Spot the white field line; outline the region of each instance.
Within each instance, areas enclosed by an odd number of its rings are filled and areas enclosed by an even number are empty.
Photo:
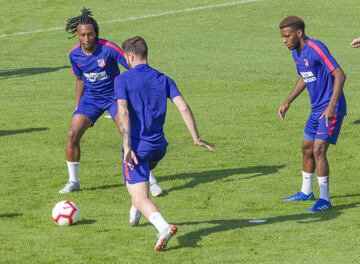
[[[123,19],[118,19],[99,22],[99,24],[113,24],[123,22],[142,20],[144,20],[159,17],[179,14],[211,9],[226,7],[255,2],[260,0],[240,0],[221,4],[216,4],[212,5],[189,8],[184,9],[159,13],[135,17],[131,17]],[[54,28],[43,29],[39,29],[31,31],[23,32],[19,32],[8,34],[0,34],[0,38],[12,37],[14,36],[29,35],[39,33],[49,32],[61,30],[64,30],[64,27],[52,27]]]

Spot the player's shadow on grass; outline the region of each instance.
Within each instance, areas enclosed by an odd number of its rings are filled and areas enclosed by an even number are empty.
[[[0,214],[0,219],[5,218],[13,218],[18,217],[24,215],[20,213],[3,213],[5,214]]]
[[[64,69],[70,68],[70,66],[62,66],[58,67],[42,67],[26,68],[12,69],[4,70],[0,70],[0,79],[12,78],[19,77],[29,76],[33,75],[42,74],[53,72]]]
[[[239,228],[247,228],[255,226],[259,226],[293,221],[301,224],[305,224],[323,221],[328,221],[333,219],[337,217],[343,213],[343,210],[349,209],[357,207],[358,203],[349,204],[334,206],[331,210],[314,214],[310,213],[305,213],[293,215],[287,215],[268,218],[261,218],[268,220],[262,223],[252,223],[248,221],[252,219],[235,219],[221,220],[201,221],[189,222],[177,223],[178,226],[187,225],[192,225],[190,226],[207,224],[213,225],[212,227],[208,227],[202,228],[192,232],[177,237],[179,244],[178,246],[168,249],[170,250],[187,247],[198,247],[198,242],[204,237],[216,233],[229,231],[233,231]]]
[[[264,176],[277,173],[281,169],[285,167],[285,165],[280,165],[278,166],[255,166],[243,168],[238,168],[218,170],[199,172],[178,174],[160,177],[158,179],[159,182],[183,179],[183,180],[192,179],[192,180],[185,184],[180,186],[177,186],[164,190],[166,196],[170,192],[193,187],[199,184],[212,182],[217,180],[230,181],[241,179],[250,179],[255,177]],[[88,191],[101,189],[103,190],[125,186],[124,184],[112,184],[114,185],[94,186],[96,187],[84,188],[80,191]],[[239,175],[241,174],[246,174],[246,176],[234,179],[225,179],[234,175]]]
[[[40,131],[49,130],[49,128],[45,127],[40,127],[38,128],[29,128],[13,130],[0,130],[0,137],[3,136],[18,134],[24,133],[28,133]]]
[[[356,197],[360,197],[360,194],[345,194],[343,195],[336,195],[332,196],[331,194],[330,198],[332,199],[333,197],[334,199],[339,198],[345,198]]]
[[[95,186],[94,187],[84,188],[80,189],[80,191],[88,191],[99,190],[103,190],[115,188],[119,188],[126,185],[122,184],[113,184],[111,185]]]
[[[193,187],[200,184],[212,182],[220,180],[223,181],[229,181],[249,179],[257,177],[264,176],[277,173],[281,169],[285,167],[285,165],[280,165],[276,166],[254,166],[242,168],[238,168],[217,170],[200,172],[179,174],[160,177],[158,178],[159,182],[163,181],[180,180],[185,180],[192,179],[185,184],[181,186],[176,186],[165,190],[168,192],[175,191],[179,190]],[[235,179],[226,179],[234,175],[247,175],[245,176],[240,176]]]

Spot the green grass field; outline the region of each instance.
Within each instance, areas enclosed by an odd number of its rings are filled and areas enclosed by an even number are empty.
[[[227,0],[194,0],[172,1],[161,0],[109,1],[10,1],[0,0],[1,11],[0,28],[0,147],[0,263],[359,263],[360,190],[359,167],[360,126],[351,125],[360,116],[360,50],[350,48],[351,39],[360,36],[357,0],[300,1],[262,0],[244,4]],[[166,157],[155,171],[161,186],[168,191],[168,196],[155,199],[167,221],[178,225],[179,233],[169,244],[167,251],[159,254],[152,251],[157,236],[155,228],[143,219],[139,227],[131,228],[128,224],[129,198],[122,180],[121,165],[121,140],[112,121],[101,117],[82,139],[82,156],[79,174],[82,191],[67,195],[57,194],[68,178],[64,150],[74,99],[74,80],[67,55],[77,39],[69,39],[63,29],[20,35],[15,33],[64,27],[66,18],[76,16],[84,5],[91,8],[100,25],[100,36],[120,44],[129,37],[140,35],[147,40],[150,50],[150,64],[175,79],[184,96],[192,107],[202,136],[217,145],[214,154],[195,147],[176,109],[170,103],[165,130],[170,146]],[[283,17],[294,14],[305,19],[308,36],[324,41],[347,75],[345,90],[348,104],[348,115],[344,121],[337,146],[330,148],[328,157],[331,165],[331,181],[330,192],[333,209],[319,214],[307,214],[306,210],[312,203],[283,203],[280,198],[298,190],[300,186],[302,129],[309,112],[309,98],[305,91],[290,108],[286,121],[280,121],[277,115],[278,106],[289,92],[297,77],[291,53],[282,45],[277,25]],[[51,220],[51,210],[55,203],[65,199],[73,200],[80,208],[81,220],[77,225],[66,228],[57,227]],[[249,223],[249,219],[266,219],[266,223]],[[225,3],[233,5],[204,8]]]

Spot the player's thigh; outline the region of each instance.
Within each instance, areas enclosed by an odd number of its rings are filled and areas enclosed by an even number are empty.
[[[148,189],[149,183],[147,182],[139,182],[137,183],[132,183],[134,184],[127,183],[126,186],[129,193],[131,197],[139,199],[143,199],[148,197]]]
[[[92,120],[88,117],[84,115],[80,114],[76,114],[72,117],[68,133],[68,136],[73,138],[77,139],[81,138],[84,133],[87,129],[93,125],[93,124]]]
[[[316,135],[318,130],[319,122],[319,118],[321,115],[321,113],[315,113],[311,112],[308,118],[304,128],[304,138],[310,140],[315,140]]]
[[[142,182],[148,182],[149,180],[150,171],[149,168],[149,164],[147,160],[142,159],[138,157],[138,164],[133,167],[135,168],[131,169],[126,163],[125,165],[124,161],[122,165],[123,167],[124,182],[127,184],[134,184]]]
[[[320,156],[325,156],[328,149],[329,143],[330,142],[321,139],[317,139],[314,141],[313,150],[315,157],[317,156],[322,157]]]
[[[314,142],[314,140],[309,139],[305,137],[304,138],[302,144],[302,150],[303,154],[308,155],[312,155],[313,148]]]
[[[334,117],[328,120],[328,124],[326,124],[326,120],[325,117],[324,117],[319,120],[319,124],[318,131],[316,136],[316,140],[317,139],[329,142],[331,144],[336,144],[339,135],[343,120],[344,116],[339,114],[335,114]]]
[[[112,118],[115,122],[117,124],[116,118],[118,111],[118,109],[116,101],[111,101],[111,102],[107,104],[106,109],[107,107],[107,111]]]
[[[82,96],[78,106],[76,110],[74,111],[73,116],[77,115],[78,114],[83,115],[87,117],[92,121],[93,125],[106,109],[105,110],[103,104],[104,106],[103,100],[97,99],[90,97],[86,96]]]

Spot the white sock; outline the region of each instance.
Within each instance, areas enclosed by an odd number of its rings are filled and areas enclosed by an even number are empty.
[[[135,208],[132,204],[130,211],[130,217],[131,219],[135,219],[139,217],[138,215],[141,213],[136,209],[138,208]]]
[[[79,162],[71,162],[67,161],[68,170],[69,174],[69,182],[73,182],[77,183],[78,181],[78,172]]]
[[[149,221],[155,226],[159,233],[163,231],[164,229],[169,227],[169,225],[165,220],[161,214],[160,212],[155,212],[151,214],[149,218]]]
[[[313,192],[312,186],[314,173],[309,173],[302,171],[302,175],[303,179],[301,191],[305,194],[308,195]]]
[[[322,176],[320,177],[318,176],[319,189],[320,191],[319,197],[320,199],[324,199],[328,201],[329,201],[329,176]]]
[[[153,174],[152,171],[150,171],[149,180],[150,185],[154,184],[152,183],[157,183],[156,179]]]

